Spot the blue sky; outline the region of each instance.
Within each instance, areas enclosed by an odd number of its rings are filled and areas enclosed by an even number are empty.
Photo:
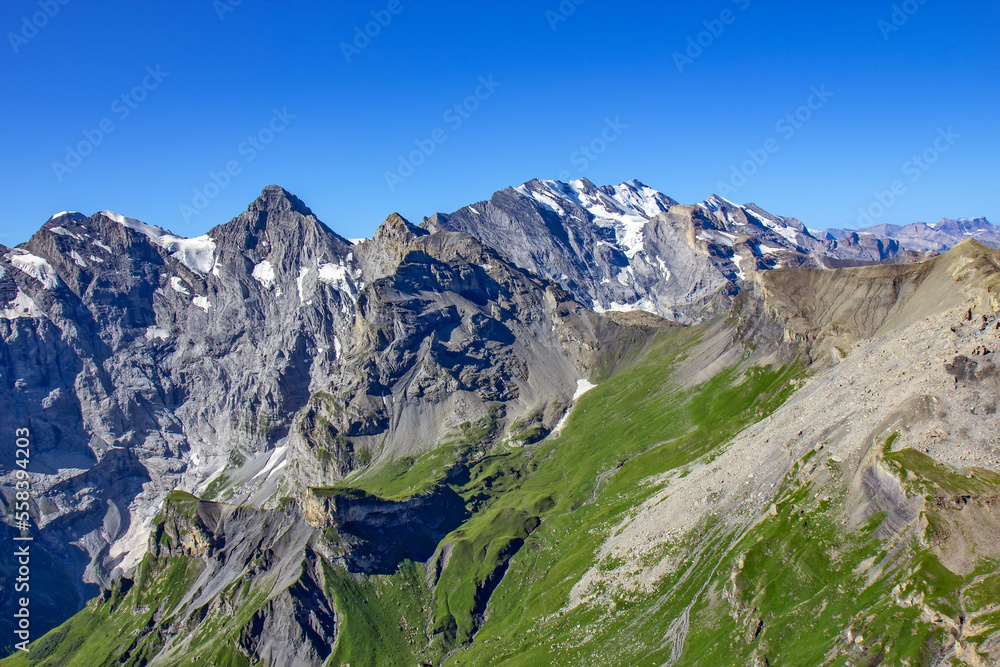
[[[110,209],[193,237],[237,215],[271,182],[299,195],[330,226],[347,237],[365,237],[393,210],[414,221],[438,211],[449,212],[532,178],[588,178],[599,185],[637,178],[682,202],[693,203],[729,186],[728,198],[799,218],[811,227],[857,226],[860,208],[876,214],[871,221],[898,223],[983,215],[1000,223],[997,180],[1000,4],[991,0],[809,3],[750,0],[694,2],[558,1],[486,3],[383,0],[352,2],[6,0],[0,7],[0,79],[4,89],[2,181],[7,195],[0,227],[0,244],[22,243],[55,211]]]

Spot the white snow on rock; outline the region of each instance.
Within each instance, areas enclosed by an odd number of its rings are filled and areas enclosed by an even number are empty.
[[[745,272],[741,266],[741,264],[743,257],[737,254],[733,256],[732,260],[737,270],[737,278],[741,280],[746,280],[746,276]]]
[[[744,207],[744,210],[758,220],[766,227],[772,230],[783,237],[790,242],[793,246],[797,244],[797,232],[796,230],[779,223],[749,208]]]
[[[0,317],[9,320],[23,318],[38,318],[42,316],[42,312],[34,301],[29,296],[18,290],[16,297],[6,305],[4,309],[0,311]]]
[[[56,227],[47,228],[49,232],[62,236],[73,238],[79,241],[84,241],[84,236],[74,233],[61,226],[54,226]]]
[[[93,240],[93,244],[109,253],[112,252],[111,248],[99,240],[95,240],[94,242]]]
[[[101,211],[102,215],[128,228],[139,232],[145,235],[154,243],[167,250],[176,259],[193,271],[205,275],[212,271],[215,264],[215,241],[206,235],[189,239],[173,235],[158,227],[152,226],[135,219],[126,217],[110,211]]]
[[[597,386],[597,385],[591,383],[585,379],[579,379],[577,383],[577,388],[573,396],[573,400],[575,401],[589,391]]]
[[[254,278],[266,288],[270,289],[274,286],[276,278],[276,274],[273,266],[270,261],[264,260],[255,266],[252,272],[252,277]]]
[[[271,472],[280,469],[279,462],[283,464],[287,462],[282,460],[287,449],[287,446],[281,446],[275,448],[270,455],[265,465],[252,479],[256,479],[262,476],[269,477]]]
[[[706,200],[698,204],[699,207],[712,212],[716,212],[727,206],[734,208],[744,208],[718,195],[713,195]]]
[[[597,386],[584,379],[577,380],[577,387],[572,398],[573,402],[575,402],[586,393]],[[549,437],[556,436],[560,434],[568,420],[572,409],[572,405],[564,414],[560,420],[552,430]]]
[[[657,257],[656,259],[660,269],[664,276],[663,280],[666,282],[670,280],[672,275],[669,269],[664,261],[661,257]]]
[[[44,259],[21,250],[16,250],[17,254],[12,253],[5,256],[15,268],[41,282],[46,289],[55,289],[58,285],[58,277],[52,266]]]
[[[535,200],[548,209],[562,215],[567,215],[563,204],[571,202],[590,213],[596,226],[615,229],[618,245],[630,259],[644,249],[643,231],[651,218],[668,210],[673,201],[661,193],[635,180],[601,190],[582,178],[565,183],[549,180],[538,181],[546,191],[536,190],[537,185],[524,184],[515,189],[520,193]]]
[[[333,285],[341,291],[353,296],[355,292],[355,288],[349,277],[349,270],[345,265],[341,264],[325,263],[319,267],[318,272],[319,279],[324,282]]]
[[[147,340],[152,340],[157,339],[166,340],[170,338],[170,333],[165,328],[155,327],[148,327],[145,336]]]
[[[704,229],[699,232],[697,239],[709,241],[730,247],[732,247],[737,238],[735,235],[716,230]]]
[[[530,189],[524,184],[515,189],[523,195],[533,199],[541,204],[549,210],[561,215],[566,215],[566,211],[559,205],[557,198],[541,192]],[[551,190],[555,183],[554,181],[543,181]]]
[[[172,276],[170,279],[170,283],[171,287],[174,291],[189,296],[190,292],[185,285],[180,277]]]
[[[193,305],[202,309],[206,312],[208,312],[212,305],[207,297],[202,296],[194,297],[192,301]]]
[[[304,282],[309,270],[307,267],[301,267],[297,281],[298,295],[301,303],[305,303],[306,299],[304,291]]]
[[[74,261],[80,268],[89,268],[88,266],[81,256],[75,251],[71,251],[70,256]]]

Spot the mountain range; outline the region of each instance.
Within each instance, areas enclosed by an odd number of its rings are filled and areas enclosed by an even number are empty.
[[[5,432],[30,428],[35,570],[47,572],[32,583],[33,646],[2,663],[39,665],[557,664],[985,664],[1000,659],[997,497],[1000,490],[995,351],[1000,338],[1000,231],[983,219],[816,233],[797,220],[716,197],[685,206],[637,181],[599,187],[583,179],[568,183],[535,180],[417,225],[391,214],[370,238],[352,243],[327,227],[295,195],[271,185],[239,216],[193,240],[113,212],[57,214],[23,245],[0,249],[0,386]],[[12,635],[12,563],[1,559],[3,642]],[[16,472],[5,463],[0,480],[6,517],[16,497]],[[6,546],[16,529],[2,525]]]

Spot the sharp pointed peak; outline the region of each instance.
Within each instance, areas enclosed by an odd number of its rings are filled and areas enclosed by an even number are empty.
[[[307,216],[315,216],[310,208],[295,195],[278,185],[272,185],[265,186],[258,198],[251,205],[249,209],[279,211],[294,211]]]

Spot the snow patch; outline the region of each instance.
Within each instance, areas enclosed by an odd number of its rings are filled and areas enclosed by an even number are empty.
[[[287,449],[287,445],[274,448],[265,465],[252,479],[256,479],[262,476],[270,476],[270,473],[279,469],[278,465],[284,454]],[[281,461],[283,464],[287,461]]]
[[[212,306],[207,297],[201,296],[197,296],[192,299],[193,305],[202,309],[207,313]]]
[[[23,318],[39,318],[43,315],[35,302],[27,295],[18,290],[14,299],[8,303],[6,307],[0,313],[0,318],[11,320]]]
[[[75,251],[71,251],[70,256],[77,265],[81,268],[89,268],[88,266],[81,256]]]
[[[585,379],[578,379],[577,386],[572,398],[574,403],[582,396],[596,386]],[[564,414],[560,420],[555,426],[551,432],[549,437],[551,437],[559,435],[567,422],[572,411],[572,405]]]
[[[579,379],[577,383],[577,388],[573,396],[573,400],[575,401],[589,391],[597,386],[597,385],[591,383],[585,379]]]
[[[523,195],[535,200],[548,210],[552,211],[560,215],[566,215],[566,211],[560,206],[557,199],[548,195],[527,188],[526,185],[522,185],[515,189]]]
[[[734,235],[729,233],[716,230],[705,229],[700,231],[696,238],[699,240],[709,241],[730,247],[734,245],[737,237]]]
[[[734,255],[732,260],[737,269],[737,278],[742,281],[746,281],[746,275],[744,270],[742,269],[741,264],[743,257],[739,255]]]
[[[58,285],[58,277],[52,266],[44,259],[23,251],[18,251],[23,254],[8,254],[6,257],[15,268],[41,282],[45,289],[55,289]]]
[[[158,227],[152,226],[135,219],[126,217],[110,211],[101,211],[102,215],[128,228],[143,234],[153,242],[166,250],[176,259],[193,271],[203,275],[212,271],[215,264],[215,241],[206,235],[189,239],[176,236]]]
[[[172,276],[170,279],[170,283],[171,287],[174,291],[189,296],[190,292],[185,285],[180,277]]]
[[[166,340],[170,338],[170,334],[168,330],[154,326],[147,328],[145,336],[147,340],[153,340],[155,339]]]
[[[93,243],[98,247],[108,252],[112,252],[111,248],[99,240],[95,240]]]
[[[656,259],[661,270],[664,275],[663,282],[669,281],[672,275],[669,269],[664,261],[661,257],[657,257]]]
[[[355,293],[355,288],[349,277],[349,270],[345,265],[341,264],[325,263],[318,268],[318,279],[324,282],[333,285],[341,291],[353,296]]]
[[[275,285],[276,273],[270,261],[264,260],[255,266],[252,272],[252,276],[267,289],[271,289]]]
[[[797,231],[791,228],[778,223],[748,208],[744,210],[758,220],[766,227],[772,230],[787,240],[793,245],[797,245]]]
[[[306,267],[301,267],[297,281],[298,295],[301,303],[305,303],[304,285],[304,281],[310,270]]]

